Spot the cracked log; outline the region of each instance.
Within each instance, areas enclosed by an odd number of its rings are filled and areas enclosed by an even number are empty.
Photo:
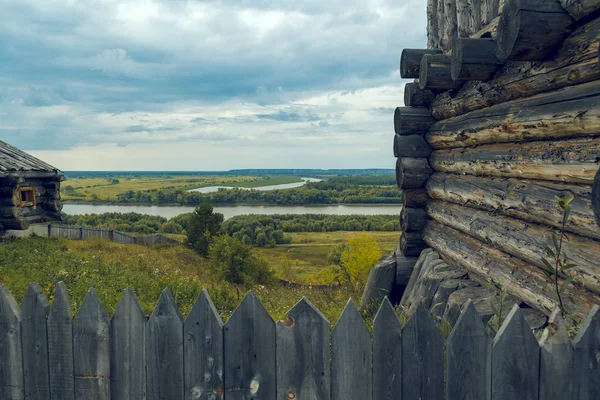
[[[514,60],[523,61],[545,60],[562,42],[568,34],[573,20],[563,8],[557,0],[507,0],[504,5],[503,11],[501,15],[497,32],[497,56],[500,61]]]
[[[434,173],[427,182],[427,191],[431,198],[492,212],[498,215],[504,215],[555,228],[562,228],[562,212],[555,202],[555,196],[565,197],[571,194],[575,197],[571,203],[571,214],[565,230],[582,236],[600,240],[600,228],[596,223],[592,201],[592,187],[587,185],[572,185],[540,181],[498,178],[478,177],[467,175],[457,175],[441,173]],[[600,194],[596,203],[600,206]]]
[[[541,141],[516,144],[510,143],[505,143],[485,145],[464,149],[436,150],[430,157],[430,164],[436,171],[464,174],[543,180],[592,185],[600,157],[600,137],[593,138],[581,138],[558,141]]]
[[[423,232],[426,243],[439,253],[442,258],[451,265],[463,267],[469,272],[469,276],[476,276],[477,280],[490,283],[494,282],[498,284],[510,294],[515,296],[534,308],[538,309],[547,315],[557,306],[554,293],[546,275],[541,269],[509,255],[482,242],[436,221],[429,220]],[[591,309],[592,305],[600,303],[599,298],[584,290],[577,290],[575,293],[570,285],[564,299],[569,310],[575,308],[574,313],[583,316]],[[571,302],[568,296],[574,296],[575,303]]]
[[[420,158],[398,157],[396,163],[396,180],[398,187],[402,189],[406,188],[411,189],[415,189],[423,187],[429,177],[434,172],[430,166],[427,158]]]
[[[441,94],[435,98],[431,106],[434,118],[439,120],[446,119],[472,111],[520,98],[532,96],[544,92],[554,91],[558,89],[600,79],[600,68],[598,68],[598,46],[600,34],[600,17],[579,27],[566,39],[555,57],[543,62],[523,62],[506,64],[493,80],[486,82],[468,82],[455,94],[448,92]]]
[[[447,90],[460,88],[464,82],[453,80],[451,74],[451,57],[443,54],[431,54],[423,56],[421,63],[419,79],[419,89],[428,89]]]
[[[453,80],[464,81],[479,81],[491,79],[501,67],[501,65],[496,56],[496,45],[494,39],[477,39],[466,38],[458,40],[452,50],[451,65],[451,75]]]
[[[551,259],[544,249],[552,247],[554,230],[512,218],[494,215],[487,212],[432,200],[427,206],[428,215],[436,221],[477,239],[502,251],[541,269],[546,269],[542,259]],[[595,293],[600,293],[600,265],[598,265],[598,256],[600,252],[600,242],[572,234],[567,234],[563,246],[563,251],[568,255],[570,262],[577,264],[573,269],[581,280],[585,288]]]
[[[586,136],[600,135],[600,80],[530,97],[492,106],[488,108],[471,112],[457,117],[437,122],[431,126],[426,135],[427,140],[433,148],[445,148],[470,146],[491,143],[557,139]]]

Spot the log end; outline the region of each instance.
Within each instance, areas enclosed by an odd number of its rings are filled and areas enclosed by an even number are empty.
[[[518,37],[519,31],[519,23],[517,19],[518,9],[515,1],[511,1],[504,5],[503,11],[500,17],[497,30],[497,38],[496,56],[501,62],[505,62],[510,57]]]

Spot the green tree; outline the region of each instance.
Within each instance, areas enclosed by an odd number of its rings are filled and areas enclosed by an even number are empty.
[[[187,234],[187,240],[190,246],[199,254],[205,257],[209,257],[210,246],[215,236],[219,234],[224,220],[223,214],[215,213],[211,204],[207,202],[203,202],[200,206],[198,206],[192,214],[186,228]]]
[[[255,252],[252,246],[243,243],[239,240],[226,235],[216,236],[210,248],[210,258],[218,279],[226,281],[235,284],[240,284],[250,286],[257,284],[268,284],[272,279],[273,275],[267,263],[259,254]]]

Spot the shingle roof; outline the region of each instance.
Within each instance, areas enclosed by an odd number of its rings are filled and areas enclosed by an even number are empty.
[[[0,140],[0,172],[21,171],[46,171],[50,172],[54,171],[58,171],[58,169],[4,142]]]

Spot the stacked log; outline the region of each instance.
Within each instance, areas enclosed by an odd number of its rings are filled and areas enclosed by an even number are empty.
[[[404,102],[405,106],[412,107],[423,107],[428,108],[432,101],[434,100],[435,96],[434,92],[428,89],[420,89],[419,87],[418,80],[414,82],[406,84],[404,88]]]
[[[422,58],[419,73],[419,88],[422,89],[448,90],[459,89],[465,81],[455,81],[452,77],[451,69],[452,59],[450,56],[443,54],[425,54]]]
[[[454,81],[482,81],[491,79],[498,70],[500,69],[501,65],[496,55],[496,44],[494,39],[488,38],[489,39],[481,38],[478,39],[464,38],[458,40],[452,50],[451,65],[451,76]]]
[[[592,192],[592,202],[593,212],[595,216],[597,224],[600,228],[600,168],[595,177]]]

